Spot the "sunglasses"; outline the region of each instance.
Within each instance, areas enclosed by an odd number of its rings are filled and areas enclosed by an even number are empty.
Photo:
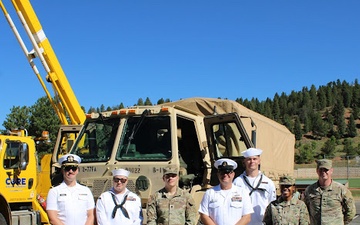
[[[172,178],[176,177],[178,175],[176,174],[166,174],[165,177],[167,179],[171,177]]]
[[[127,179],[123,178],[113,178],[113,180],[116,184],[117,183],[120,181],[122,183],[126,183],[127,181]]]
[[[330,169],[322,168],[317,169],[321,172],[323,172],[327,173],[329,170]]]
[[[294,185],[287,185],[283,184],[285,185],[280,185],[280,189],[284,189],[287,188],[288,189]]]
[[[66,172],[71,171],[69,170],[76,171],[78,168],[78,166],[65,166],[63,167]]]
[[[234,172],[232,171],[224,170],[226,171],[219,171],[219,174],[222,175],[228,174],[228,175]]]

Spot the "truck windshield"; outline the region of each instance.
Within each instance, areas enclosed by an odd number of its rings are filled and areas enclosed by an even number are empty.
[[[79,136],[71,151],[72,154],[76,154],[82,158],[82,162],[101,162],[108,161],[110,158],[114,143],[115,142],[120,120],[119,118],[99,118],[99,119],[86,123]]]
[[[123,161],[136,161],[169,160],[171,157],[171,141],[170,116],[143,116],[141,117],[131,117],[126,121],[121,137],[121,139],[118,150],[117,148],[116,160]],[[136,131],[134,133],[134,126]]]
[[[144,116],[138,116],[130,117],[125,120],[124,129],[120,132],[121,136],[117,137],[120,122],[120,118],[101,118],[85,123],[84,127],[78,137],[71,151],[72,154],[76,154],[82,158],[82,163],[99,162],[105,162],[109,160],[114,149],[116,150],[115,159],[119,161],[136,161],[169,160],[172,153],[171,146],[170,116]],[[114,144],[117,144],[120,138],[119,146],[114,147]]]

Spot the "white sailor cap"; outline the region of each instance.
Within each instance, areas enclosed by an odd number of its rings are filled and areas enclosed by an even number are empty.
[[[235,170],[237,167],[237,163],[234,161],[230,159],[226,158],[222,158],[215,161],[214,166],[219,170]]]
[[[254,148],[250,148],[240,153],[246,158],[250,157],[255,156],[261,155],[263,151],[260,149]]]
[[[67,154],[63,156],[58,160],[58,163],[63,166],[70,165],[77,165],[81,163],[81,158],[78,156],[74,154]]]
[[[128,177],[130,173],[130,171],[123,169],[116,169],[112,171],[113,177],[116,176],[123,176]]]

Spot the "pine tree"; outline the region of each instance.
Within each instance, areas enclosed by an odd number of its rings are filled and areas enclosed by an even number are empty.
[[[346,126],[345,122],[344,117],[345,108],[344,108],[341,96],[338,96],[336,100],[335,104],[331,112],[334,118],[334,124],[337,125],[337,129],[336,130],[335,135],[337,139],[344,137],[345,133]]]
[[[312,115],[311,122],[312,120],[312,131],[315,138],[319,138],[320,139],[325,136],[327,132],[325,123],[324,122],[320,114],[321,113],[315,112]]]
[[[147,97],[145,101],[144,105],[148,106],[152,106],[152,103],[149,97]]]
[[[287,109],[288,114],[291,116],[295,116],[296,114],[296,109],[293,102],[288,102]]]
[[[235,101],[240,104],[243,105],[243,98],[236,98]]]
[[[137,104],[137,106],[143,106],[144,104],[143,99],[141,98],[139,98]]]
[[[335,154],[336,150],[336,139],[333,135],[330,139],[325,142],[323,147],[321,149],[321,151],[320,149],[322,155],[324,155],[324,158],[333,158]]]
[[[298,153],[295,155],[295,159],[296,163],[301,164],[306,163],[306,164],[310,163],[314,161],[315,154],[315,150],[316,144],[306,144],[302,146],[301,146]]]
[[[304,128],[303,126],[304,133],[306,133],[310,131],[312,129],[310,123],[311,123],[309,118],[308,117],[307,115],[304,119]]]
[[[18,106],[13,106],[10,110],[10,114],[7,114],[7,116],[5,120],[2,125],[8,130],[17,129],[21,127],[26,128],[24,129],[29,129],[30,125],[30,120],[31,110],[29,107],[23,106],[22,107]]]
[[[264,105],[264,113],[263,115],[269,118],[272,118],[272,112],[271,108],[272,108],[271,104],[271,100],[268,98],[267,98]]]
[[[337,97],[336,101],[332,110],[331,113],[335,119],[336,126],[337,124],[338,126],[337,122],[344,119],[344,115],[345,109],[341,98],[339,97]]]
[[[326,94],[324,88],[325,87],[320,87],[318,90],[317,95],[317,99],[318,99],[316,107],[319,110],[323,110],[326,106]]]
[[[256,97],[256,102],[255,111],[263,115],[264,115],[264,106],[263,102],[260,102]]]
[[[352,114],[354,118],[354,119],[358,119],[359,118],[359,114],[360,108],[358,106],[354,106],[356,107],[353,107],[353,111]]]
[[[357,131],[355,122],[354,117],[351,113],[349,120],[349,123],[347,125],[346,132],[348,137],[352,137],[352,138],[357,136]]]
[[[328,83],[327,87],[326,85],[326,96],[327,102],[326,106],[328,107],[333,106],[334,102],[334,99],[333,90],[331,86],[331,83]]]
[[[105,108],[104,104],[101,104],[100,109],[99,108],[100,112],[102,112],[106,111]]]
[[[157,105],[163,104],[165,102],[163,98],[161,98],[157,101]]]
[[[293,133],[293,129],[294,125],[292,121],[290,116],[287,114],[285,114],[283,118],[283,125],[287,127],[291,133],[292,131]]]
[[[298,117],[296,117],[294,127],[293,131],[294,130],[295,139],[297,140],[301,140],[302,138],[302,132],[301,125],[300,121]]]
[[[353,158],[357,155],[356,148],[355,149],[352,145],[352,140],[347,138],[344,141],[344,143],[343,152],[347,154],[345,155],[350,157],[348,158]]]
[[[313,109],[316,109],[318,104],[317,91],[316,87],[314,86],[316,85],[311,85],[311,87],[309,91],[310,101],[311,99],[311,104]]]
[[[346,126],[344,118],[340,119],[342,118],[339,118],[336,123],[337,123],[337,136],[338,134],[337,138],[340,139],[338,138],[343,138],[345,136],[346,132],[345,133],[346,129]]]
[[[344,108],[345,107],[347,108],[350,107],[352,100],[352,90],[350,88],[349,84],[345,81],[343,81],[342,84],[342,96]]]
[[[97,111],[96,110],[95,108],[90,106],[90,107],[87,113],[90,114]]]
[[[308,90],[306,89],[308,88],[303,88],[302,95],[302,105],[310,109],[314,108],[312,106],[311,98]]]
[[[278,98],[274,98],[274,100],[272,110],[272,116],[274,117],[272,117],[275,121],[280,122],[280,113],[279,100]]]
[[[285,92],[282,92],[281,96],[279,98],[279,102],[280,114],[282,115],[289,114],[288,111],[288,98]]]
[[[351,106],[352,108],[359,107],[360,105],[360,84],[358,83],[358,79],[355,79],[355,81],[353,85],[352,98]]]
[[[31,136],[41,137],[43,131],[48,131],[50,140],[55,140],[59,129],[60,120],[54,109],[51,105],[49,100],[46,96],[38,99],[35,104],[31,106],[31,114],[30,118],[31,124],[28,131]],[[38,150],[47,152],[51,152],[55,142],[51,142],[49,145],[43,146],[44,148]]]

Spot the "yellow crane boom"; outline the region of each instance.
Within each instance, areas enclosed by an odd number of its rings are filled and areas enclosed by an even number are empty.
[[[12,0],[12,3],[21,22],[31,42],[33,49],[29,51],[19,33],[11,17],[2,1],[0,0],[0,6],[25,55],[29,63],[40,82],[46,94],[59,117],[63,125],[73,124],[74,125],[81,125],[85,120],[85,115],[74,93],[56,56],[47,37],[46,36],[29,0]],[[45,80],[51,84],[54,92],[54,98],[49,92],[42,77],[41,76],[39,71],[35,64],[34,60],[37,56],[43,66],[43,67],[47,74]]]
[[[44,155],[41,160],[41,168],[37,173],[41,181],[36,186],[36,190],[39,195],[46,198],[48,191],[52,184],[50,179],[51,175],[55,174],[57,169],[56,163],[58,155],[68,152],[80,129],[86,118],[85,114],[80,105],[57,58],[45,33],[29,0],[11,0],[14,9],[27,35],[32,47],[28,49],[6,7],[2,0],[0,0],[0,6],[8,23],[23,51],[32,69],[39,81],[58,116],[62,125],[59,130],[56,140],[52,155],[48,154]],[[53,93],[48,90],[46,81],[52,85]],[[34,140],[46,141],[46,137],[38,137]],[[40,70],[35,66],[41,62]],[[47,74],[45,76],[41,76],[40,71]],[[1,217],[1,210],[0,213],[0,224],[2,224]]]

